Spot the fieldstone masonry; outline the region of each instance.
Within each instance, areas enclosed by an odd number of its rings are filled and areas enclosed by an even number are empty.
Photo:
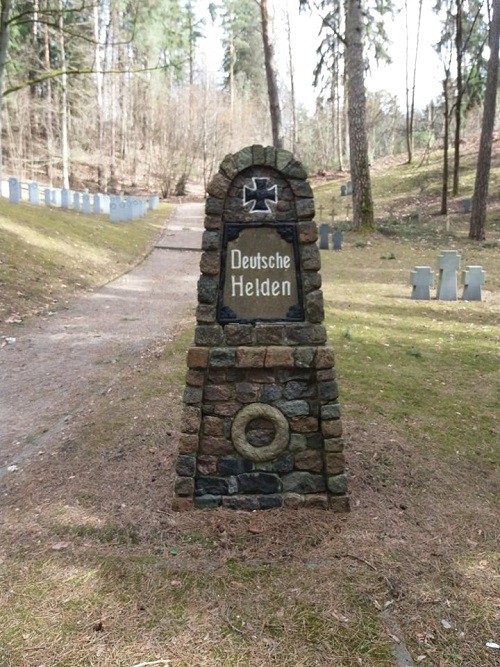
[[[174,510],[221,507],[250,510],[290,507],[315,507],[347,512],[349,505],[333,348],[327,344],[321,287],[320,263],[313,196],[304,168],[288,151],[253,145],[225,158],[208,187],[198,293],[197,323],[193,345],[188,350],[183,416],[176,467]]]

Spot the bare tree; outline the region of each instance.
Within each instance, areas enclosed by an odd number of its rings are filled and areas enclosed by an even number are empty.
[[[261,15],[263,45],[267,84],[273,139],[273,146],[276,148],[283,148],[283,134],[281,112],[279,98],[276,67],[274,61],[274,49],[270,33],[270,21],[267,0],[260,0],[259,4]]]
[[[1,0],[0,11],[0,184],[2,179],[3,154],[2,137],[3,132],[2,117],[3,104],[2,103],[4,84],[5,71],[7,60],[9,37],[9,23],[11,7],[11,0]]]
[[[292,128],[291,132],[292,136],[292,153],[296,154],[298,137],[297,116],[295,86],[295,76],[293,59],[292,40],[291,27],[289,10],[287,6],[286,15],[286,25],[288,49],[288,56],[290,80],[291,107],[292,119]]]
[[[443,155],[442,189],[441,204],[440,215],[446,215],[448,211],[448,193],[449,171],[449,141],[450,119],[450,80],[451,76],[449,67],[445,67],[445,77],[443,81],[444,117]]]
[[[406,135],[408,159],[408,164],[412,163],[414,141],[413,140],[415,105],[416,74],[419,48],[422,10],[423,0],[419,0],[418,17],[416,35],[416,41],[411,84],[411,96],[410,93],[410,80],[409,45],[408,7],[407,0],[405,0],[404,6],[405,10],[406,36],[406,129]]]
[[[61,86],[60,112],[61,134],[62,179],[64,188],[69,189],[69,147],[68,124],[68,104],[66,62],[66,52],[64,22],[64,4],[63,0],[59,0],[59,14],[58,18],[59,28],[59,34],[60,66],[62,73],[60,80]]]

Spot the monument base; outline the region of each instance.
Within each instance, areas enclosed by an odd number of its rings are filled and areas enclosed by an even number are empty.
[[[339,403],[332,348],[326,345],[315,346],[207,347],[191,347],[187,359],[188,368],[184,398],[185,403],[176,470],[174,510],[223,507],[242,510],[269,509],[279,507],[314,507],[344,512],[349,510]]]

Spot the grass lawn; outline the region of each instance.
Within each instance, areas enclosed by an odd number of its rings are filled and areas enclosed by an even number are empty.
[[[345,231],[343,252],[322,251],[322,271],[329,339],[334,348],[341,395],[352,512],[345,516],[312,509],[249,513],[220,510],[175,514],[171,511],[172,481],[185,369],[185,351],[193,336],[191,319],[174,342],[131,361],[111,393],[95,396],[86,411],[73,420],[52,453],[3,483],[0,552],[0,665],[7,667],[134,667],[141,664],[180,667],[332,667],[389,667],[406,647],[416,664],[435,667],[496,667],[500,652],[486,644],[500,641],[499,471],[499,338],[500,334],[499,201],[494,201],[487,244],[468,243],[465,217],[454,213],[449,234],[434,213],[438,195],[423,204],[418,223],[405,221],[421,181],[413,178],[404,198],[387,219],[380,204],[380,231],[362,236]],[[464,264],[482,264],[487,273],[483,302],[412,301],[409,271],[417,263],[436,267],[440,250],[458,248]],[[339,184],[322,184],[317,199],[328,201]],[[396,178],[393,166],[374,178]],[[400,227],[402,234],[386,233],[389,227]]]

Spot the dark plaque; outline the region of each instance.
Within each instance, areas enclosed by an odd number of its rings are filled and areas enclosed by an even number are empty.
[[[292,223],[267,224],[263,223],[226,223],[224,229],[221,280],[219,289],[218,312],[218,323],[265,321],[304,321],[304,312],[299,267],[299,258],[296,231],[296,226]]]

